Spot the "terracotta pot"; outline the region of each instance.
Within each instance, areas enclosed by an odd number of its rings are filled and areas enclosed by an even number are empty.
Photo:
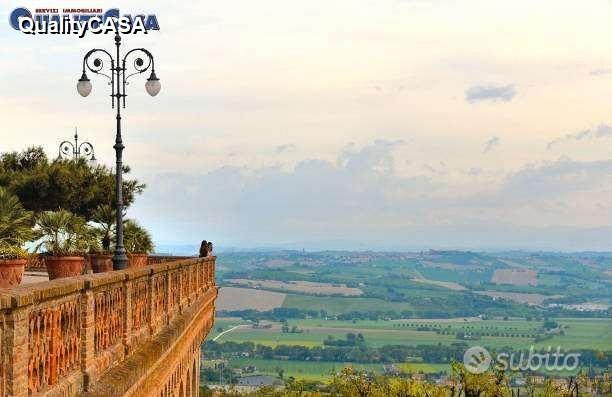
[[[89,257],[93,273],[100,273],[113,271],[112,255],[102,254],[90,254]]]
[[[128,268],[138,268],[143,267],[148,265],[148,254],[127,254],[128,258]]]
[[[60,257],[46,256],[45,261],[47,270],[50,280],[61,278],[77,276],[83,273],[85,265],[85,257]]]
[[[10,288],[19,285],[21,282],[25,267],[27,263],[27,259],[12,259],[10,260],[0,260],[0,288]]]

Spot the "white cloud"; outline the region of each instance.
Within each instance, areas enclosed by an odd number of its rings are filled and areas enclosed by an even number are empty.
[[[612,199],[612,161],[580,162],[563,158],[556,161],[530,165],[499,179],[493,184],[487,182],[466,192],[464,186],[447,184],[440,174],[400,175],[395,169],[394,150],[401,146],[400,142],[380,140],[358,149],[354,146],[343,149],[335,162],[313,159],[300,161],[291,171],[272,166],[255,169],[240,167],[222,167],[208,173],[198,175],[178,174],[160,175],[151,180],[150,187],[135,210],[147,218],[159,217],[156,222],[173,225],[182,225],[183,229],[158,233],[159,239],[186,238],[190,235],[214,235],[226,244],[252,244],[342,240],[356,242],[378,241],[396,245],[408,244],[404,237],[420,230],[431,238],[431,245],[453,245],[457,240],[446,233],[451,230],[467,235],[481,235],[484,228],[494,235],[506,235],[509,229],[520,229],[536,246],[538,241],[552,242],[544,233],[559,233],[567,227],[599,227],[611,220],[605,209],[595,205],[583,195],[595,196],[600,200]],[[478,169],[469,171],[476,176],[484,171]],[[505,247],[501,241],[494,240],[498,247]],[[489,245],[493,240],[478,243]],[[163,199],[172,195],[172,201]]]
[[[603,123],[593,128],[580,131],[557,138],[551,141],[547,145],[547,149],[550,150],[556,146],[566,142],[575,141],[590,140],[595,139],[612,137],[612,126]]]
[[[516,94],[516,90],[514,85],[496,85],[493,84],[489,85],[481,85],[473,86],[466,90],[465,95],[466,99],[469,103],[484,102],[498,102],[496,101],[508,102],[512,100]]]

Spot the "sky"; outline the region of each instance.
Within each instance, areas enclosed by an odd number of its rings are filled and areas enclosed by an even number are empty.
[[[127,107],[124,112],[125,161],[132,167],[132,175],[149,186],[128,213],[150,229],[157,244],[194,244],[204,238],[224,247],[282,247],[316,249],[424,249],[428,248],[582,250],[612,250],[612,30],[610,1],[453,1],[449,0],[327,1],[136,1],[120,1],[121,14],[156,14],[161,30],[124,37],[125,49],[142,46],[152,51],[163,90],[153,99],[144,92],[144,78],[136,77],[128,87]],[[71,136],[76,125],[82,137],[93,144],[101,164],[113,165],[114,116],[105,80],[92,78],[93,92],[87,99],[77,95],[75,87],[84,53],[92,47],[113,48],[112,35],[67,36],[25,35],[9,27],[8,16],[15,7],[119,7],[119,2],[4,0],[0,9],[0,117],[3,123],[0,151],[18,150],[37,143],[55,157],[59,142]]]

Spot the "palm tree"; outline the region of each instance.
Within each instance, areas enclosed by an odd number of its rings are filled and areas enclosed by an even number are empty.
[[[25,210],[17,197],[11,194],[5,189],[0,187],[0,257],[9,256],[23,256],[24,252],[20,249],[25,242],[33,240],[35,236],[33,229],[34,218],[32,212]]]
[[[112,237],[114,232],[116,215],[116,210],[110,205],[107,204],[98,206],[93,213],[92,221],[97,225],[96,229],[101,238],[101,247],[104,252],[109,252],[111,247]]]
[[[134,220],[129,219],[124,222],[124,243],[126,250],[130,253],[150,253],[154,250],[154,246],[151,235],[146,229],[141,226]]]
[[[42,240],[37,249],[44,246],[47,252],[55,256],[70,256],[76,254],[85,254],[92,246],[96,246],[98,243],[94,230],[86,224],[85,219],[65,210],[58,211],[47,211],[43,212],[38,216],[37,223],[37,228],[42,238]]]

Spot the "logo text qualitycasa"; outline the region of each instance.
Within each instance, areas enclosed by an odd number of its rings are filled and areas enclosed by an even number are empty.
[[[151,30],[160,30],[156,14],[127,14],[121,15],[119,9],[115,8],[106,10],[95,8],[36,8],[34,14],[27,8],[21,7],[13,10],[9,17],[9,23],[14,29],[26,34],[73,34],[83,37],[88,32],[95,34],[116,32],[124,34],[147,33]]]

